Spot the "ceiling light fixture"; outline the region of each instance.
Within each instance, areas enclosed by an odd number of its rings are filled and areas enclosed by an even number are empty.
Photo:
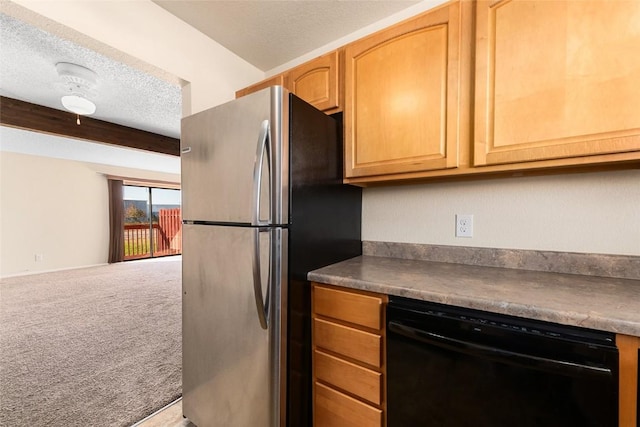
[[[79,115],[90,115],[95,112],[96,108],[95,104],[91,101],[83,97],[76,95],[66,95],[61,98],[62,104],[66,109]]]
[[[88,68],[72,63],[61,62],[56,64],[57,71],[63,83],[62,87],[65,94],[61,99],[63,107],[77,115],[77,124],[80,125],[80,115],[92,115],[96,110],[96,105],[88,98],[96,93],[94,90],[97,84],[97,74]]]

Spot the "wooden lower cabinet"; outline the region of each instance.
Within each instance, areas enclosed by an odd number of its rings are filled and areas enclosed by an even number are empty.
[[[640,423],[638,417],[638,388],[639,390],[638,378],[640,346],[640,338],[636,337],[618,334],[615,341],[619,351],[619,427],[637,427]]]
[[[312,290],[313,382],[313,418],[315,427],[382,427],[386,425],[386,381],[385,377],[386,363],[385,338],[385,312],[386,296],[367,292],[344,289],[337,287],[314,283]]]
[[[316,382],[314,386],[314,426],[319,427],[356,427],[379,426],[383,426],[383,417],[382,410],[376,408],[365,404],[358,400],[348,396],[328,386]]]
[[[335,288],[323,287],[319,286],[315,288],[314,297],[314,306],[316,314],[326,317],[337,319],[369,328],[378,330],[384,326],[380,324],[382,317],[380,313],[381,305],[381,301],[380,296],[369,296]]]
[[[316,378],[326,383],[334,385],[350,393],[361,397],[374,405],[380,405],[382,402],[382,373],[361,366],[317,350],[314,355]]]
[[[389,298],[384,295],[313,283],[312,290],[313,392],[313,421],[315,427],[386,427],[386,351],[385,306]],[[615,341],[619,352],[619,427],[640,427],[638,412],[640,337],[618,334]]]
[[[313,335],[317,346],[336,353],[370,366],[381,367],[382,337],[379,335],[329,321],[321,319],[313,318]]]

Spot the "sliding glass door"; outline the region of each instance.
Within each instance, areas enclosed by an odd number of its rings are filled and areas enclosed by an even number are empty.
[[[123,189],[124,217],[124,259],[127,260],[181,254],[182,245],[181,240],[182,231],[181,222],[180,190],[125,185]]]
[[[181,207],[181,194],[179,190],[156,188],[151,188],[152,212],[152,218],[153,226],[156,231],[153,235],[155,239],[155,243],[153,256],[160,256],[181,254],[182,246]]]

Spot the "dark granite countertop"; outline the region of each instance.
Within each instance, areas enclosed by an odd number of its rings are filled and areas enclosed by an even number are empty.
[[[323,283],[469,308],[583,327],[636,336],[640,336],[640,280],[625,279],[480,266],[371,256],[362,256],[312,271],[307,275],[310,280]]]

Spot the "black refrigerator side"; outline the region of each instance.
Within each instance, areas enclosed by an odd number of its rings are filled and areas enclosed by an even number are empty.
[[[290,94],[289,126],[290,130],[289,260],[288,319],[288,375],[287,424],[291,427],[312,426],[311,315],[311,287],[306,277],[309,271],[337,262],[361,255],[361,205],[362,193],[360,188],[343,184],[343,152],[341,114],[334,117],[328,116],[311,106],[294,95]]]

